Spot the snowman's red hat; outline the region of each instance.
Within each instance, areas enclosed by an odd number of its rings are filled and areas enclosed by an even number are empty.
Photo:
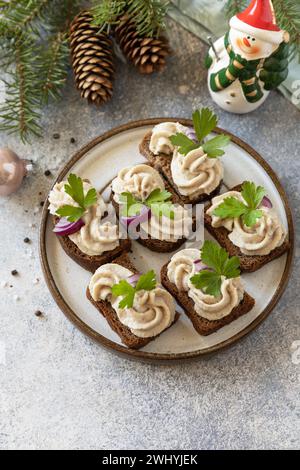
[[[284,31],[281,30],[276,23],[276,19],[274,9],[271,0],[252,0],[249,6],[242,12],[231,18],[230,23],[230,27],[260,39],[271,43],[280,44],[284,38]]]

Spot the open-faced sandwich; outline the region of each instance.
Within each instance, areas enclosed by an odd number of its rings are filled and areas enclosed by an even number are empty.
[[[74,174],[70,174],[67,181],[63,181],[55,184],[49,195],[49,211],[53,216],[55,225],[54,230],[59,239],[64,250],[70,257],[84,268],[92,272],[94,272],[101,264],[110,262],[124,252],[129,251],[131,244],[130,240],[126,239],[121,239],[118,229],[118,225],[106,219],[108,211],[108,206],[104,201],[102,197],[88,181],[84,181],[79,177]]]
[[[257,186],[252,182],[247,181],[240,185],[223,194],[213,198],[211,205],[205,210],[205,227],[224,248],[228,251],[231,256],[239,256],[240,262],[241,270],[251,272],[255,271],[270,261],[280,256],[289,249],[289,243],[286,231],[283,226],[278,215],[272,205],[272,203],[266,195],[265,189],[261,186]]]
[[[178,196],[168,183],[162,178],[158,171],[148,164],[138,164],[131,167],[122,169],[117,176],[112,182],[112,201],[121,223],[127,226],[129,235],[151,250],[159,252],[168,252],[173,251],[178,248],[185,242],[191,231],[193,226],[193,220],[191,211],[184,208],[179,202]]]
[[[212,241],[205,241],[200,251],[194,248],[184,249],[176,253],[166,265],[161,269],[161,280],[163,285],[175,298],[182,307],[198,333],[202,335],[208,335],[218,330],[251,310],[255,303],[254,299],[245,291],[240,277],[239,258],[229,256],[225,250]]]
[[[155,126],[152,131],[146,134],[140,145],[140,152],[168,181],[180,197],[183,204],[195,204],[210,199],[219,192],[223,177],[223,166],[220,158],[224,153],[223,149],[231,139],[223,133],[213,137],[207,137],[216,127],[218,120],[216,115],[207,107],[194,112],[192,117],[193,121],[193,128],[187,127],[177,122],[163,122]]]
[[[179,316],[175,310],[175,303],[170,293],[157,284],[154,271],[150,271],[144,274],[139,274],[126,255],[122,255],[112,263],[105,264],[98,268],[92,277],[87,290],[87,297],[106,319],[111,327],[119,336],[124,344],[130,348],[139,349],[147,344],[176,322]]]

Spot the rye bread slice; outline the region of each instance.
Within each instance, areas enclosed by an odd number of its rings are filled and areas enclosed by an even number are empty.
[[[95,301],[92,297],[90,293],[89,287],[87,287],[86,294],[88,299],[98,310],[102,314],[109,324],[113,331],[117,333],[121,340],[128,348],[135,349],[139,349],[145,346],[150,342],[157,338],[159,335],[154,337],[144,338],[139,337],[133,334],[129,328],[120,322],[117,315],[115,311],[109,302],[101,300]],[[118,264],[130,270],[135,273],[138,272],[131,262],[129,258],[126,254],[124,254],[114,260],[113,263]],[[176,312],[174,320],[172,324],[167,328],[169,328],[179,319],[179,314]]]
[[[120,245],[113,250],[104,252],[103,254],[95,256],[91,256],[86,254],[82,252],[72,240],[67,236],[57,236],[58,239],[62,247],[66,254],[82,267],[88,271],[93,272],[100,266],[104,264],[112,262],[115,258],[119,257],[123,253],[125,253],[131,250],[131,239],[120,239]],[[59,217],[54,216],[53,219],[54,224],[58,223]]]
[[[152,131],[149,131],[144,137],[139,147],[140,153],[150,162],[152,166],[160,172],[173,188],[176,192],[180,199],[182,204],[195,204],[202,203],[211,199],[219,194],[222,184],[222,180],[219,185],[213,192],[208,195],[206,194],[201,194],[194,198],[187,196],[182,195],[174,182],[172,177],[171,166],[172,156],[164,154],[155,155],[150,149],[150,142]]]
[[[233,244],[228,237],[230,232],[224,227],[216,228],[212,227],[211,223],[212,219],[207,213],[207,210],[211,207],[211,203],[205,208],[204,215],[204,223],[205,227],[210,234],[217,240],[220,245],[226,249],[230,256],[238,256],[240,260],[240,265],[241,271],[246,272],[255,272],[263,266],[273,260],[279,257],[287,251],[289,250],[290,246],[289,240],[287,238],[280,247],[275,248],[272,252],[267,255],[246,255],[241,252],[240,248]],[[228,191],[241,191],[242,184],[236,186]]]
[[[211,334],[245,314],[251,310],[255,304],[255,301],[246,291],[242,300],[239,305],[234,308],[230,314],[219,320],[211,321],[198,315],[194,308],[194,301],[188,296],[187,292],[178,290],[175,284],[170,281],[167,274],[167,269],[168,263],[161,268],[161,283],[173,296],[181,306],[191,321],[196,331],[201,335],[206,336]]]
[[[147,239],[140,238],[136,239],[139,243],[152,251],[163,253],[166,252],[171,252],[177,250],[181,245],[187,241],[183,238],[173,242],[172,241],[160,240],[154,238],[149,235]],[[182,204],[177,194],[169,183],[165,180],[165,189],[172,194],[171,202],[175,204]],[[111,195],[111,201],[114,208],[116,212],[117,217],[119,218],[119,205],[113,198],[114,194],[112,190]],[[196,222],[194,220],[194,225]]]

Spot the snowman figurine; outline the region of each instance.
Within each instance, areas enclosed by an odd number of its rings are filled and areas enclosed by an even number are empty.
[[[213,100],[222,108],[229,112],[241,114],[250,112],[258,108],[265,100],[271,90],[277,88],[286,78],[288,74],[289,33],[280,29],[277,25],[274,10],[271,0],[252,0],[247,9],[230,19],[230,30],[221,38],[214,43],[210,49],[206,58],[206,66],[208,70],[208,87]]]

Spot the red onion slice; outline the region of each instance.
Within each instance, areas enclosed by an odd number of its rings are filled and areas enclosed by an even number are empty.
[[[137,274],[134,274],[128,277],[127,279],[129,283],[130,284],[134,287],[135,287],[141,275],[139,273],[135,273]]]
[[[127,216],[121,216],[121,221],[127,226],[134,222],[135,224],[136,225],[137,225],[146,221],[150,218],[151,212],[150,208],[146,207],[148,206],[143,206],[141,210],[140,214],[133,216],[125,217]]]
[[[201,259],[198,259],[194,261],[195,268],[195,272],[197,272],[197,273],[202,271],[203,270],[210,270],[212,269],[208,267],[208,266],[203,263]]]
[[[198,140],[195,132],[193,128],[191,127],[189,127],[185,132],[186,136],[192,140],[196,142],[198,142]]]
[[[66,218],[62,217],[55,226],[53,230],[53,232],[60,236],[69,235],[70,235],[77,232],[85,225],[84,220],[80,219],[75,222],[69,222]]]
[[[273,207],[271,200],[266,196],[264,196],[261,202],[260,206],[266,207],[270,209]]]

